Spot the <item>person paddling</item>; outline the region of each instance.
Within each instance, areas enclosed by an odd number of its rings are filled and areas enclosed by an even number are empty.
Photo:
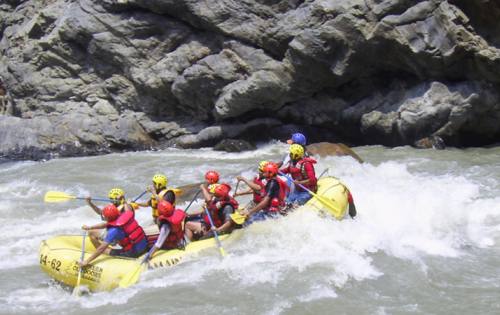
[[[134,209],[130,204],[126,202],[124,189],[118,188],[112,188],[108,193],[108,197],[112,203],[116,206],[120,213],[124,212],[126,210],[134,210]],[[102,217],[102,209],[96,206],[92,201],[91,197],[86,197],[86,199],[85,199],[87,203],[94,211],[95,212]]]
[[[287,203],[296,203],[303,206],[312,196],[305,190],[297,184],[300,184],[313,192],[317,192],[317,180],[313,164],[317,163],[313,158],[305,156],[304,148],[298,144],[291,144],[289,153],[290,159],[288,164],[280,171],[285,174],[290,174],[295,185],[295,190],[288,196]]]
[[[180,209],[175,209],[173,205],[169,202],[161,199],[158,204],[158,225],[160,233],[149,256],[150,259],[158,249],[167,249],[184,248],[184,230],[183,223],[186,216],[185,212]]]
[[[162,200],[167,201],[173,205],[175,205],[176,197],[174,191],[171,189],[167,188],[168,180],[165,174],[155,174],[152,179],[153,186],[149,186],[147,189],[151,194],[151,198],[147,202],[143,203],[137,203],[138,206],[145,207],[151,207],[152,211],[152,216],[155,223],[157,223],[158,217],[158,203]]]
[[[228,184],[223,183],[213,187],[213,197],[205,186],[201,187],[205,200],[207,208],[212,218],[214,225],[214,230],[219,234],[229,233],[234,229],[235,225],[230,216],[238,207],[238,202],[228,194],[231,188]],[[190,221],[186,223],[186,235],[189,240],[196,240],[202,237],[210,237],[211,224],[209,219],[203,209],[195,213],[187,214],[188,218],[202,214],[201,220],[197,221]]]
[[[278,165],[273,162],[268,162],[263,168],[262,172],[267,181],[265,187],[265,194],[261,201],[253,207],[243,212],[242,215],[248,218],[244,225],[250,224],[256,221],[264,220],[268,218],[274,218],[286,207],[285,198],[288,188],[284,181],[277,177],[278,171]]]
[[[308,153],[306,148],[307,140],[304,134],[300,133],[295,133],[293,134],[292,134],[291,138],[286,141],[289,145],[297,144],[303,147],[305,156],[309,156],[309,153]],[[286,154],[283,159],[279,164],[278,162],[278,167],[280,168],[289,164],[290,160],[290,155]]]
[[[102,242],[98,238],[93,235],[89,235],[90,239],[96,250],[89,258],[78,263],[82,267],[86,266],[103,253],[108,255],[115,256],[130,257],[137,258],[146,252],[147,248],[147,241],[144,231],[134,218],[134,211],[130,210],[125,210],[122,214],[114,204],[108,204],[102,211],[102,217],[106,222],[91,226],[83,225],[82,229],[87,231],[91,230],[106,229],[108,233]],[[112,249],[108,247],[117,243],[122,247],[119,249]]]
[[[209,171],[207,171],[205,175],[205,183],[203,184],[207,189],[209,191],[214,188],[215,188],[215,185],[218,184],[220,177],[219,173],[217,171],[211,170]]]
[[[233,196],[234,197],[250,194],[253,194],[253,199],[245,208],[249,209],[249,208],[253,207],[259,203],[265,195],[265,187],[266,179],[263,174],[263,170],[268,161],[260,161],[258,167],[258,174],[251,181],[241,176],[236,177],[237,181],[243,181],[249,188],[248,190],[240,192],[235,192]]]

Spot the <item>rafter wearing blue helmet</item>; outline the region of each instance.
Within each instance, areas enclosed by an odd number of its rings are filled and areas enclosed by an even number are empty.
[[[305,146],[307,142],[306,137],[301,133],[293,133],[291,139],[287,140],[287,143],[290,144],[299,144],[303,146]]]

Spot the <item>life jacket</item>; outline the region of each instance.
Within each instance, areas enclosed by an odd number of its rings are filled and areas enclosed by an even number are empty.
[[[234,198],[230,197],[225,200],[217,200],[217,198],[212,198],[212,199],[207,206],[209,212],[213,221],[214,226],[217,228],[223,225],[224,221],[223,220],[223,215],[222,211],[225,206],[229,204],[233,207],[233,210],[238,209],[239,204]],[[204,222],[211,227],[209,217],[204,212],[203,217]]]
[[[158,205],[158,201],[155,199],[157,198],[151,198],[151,203],[152,213],[153,219],[155,219],[159,216],[157,207]],[[158,196],[160,200],[163,199],[166,193],[171,190],[170,188],[166,188],[159,192],[158,195]],[[175,207],[175,203],[171,204]]]
[[[167,238],[162,246],[162,249],[168,249],[177,248],[179,243],[184,237],[184,228],[183,223],[186,216],[185,212],[179,209],[175,209],[172,215],[168,217],[160,216],[158,218],[159,222],[168,222],[170,226],[170,232]]]
[[[113,227],[118,227],[122,228],[126,235],[124,239],[120,240],[118,244],[122,247],[124,251],[128,251],[132,249],[134,245],[146,238],[145,233],[141,226],[137,222],[134,217],[134,211],[125,211],[114,221],[106,223],[108,228]]]
[[[310,157],[302,157],[304,158],[300,159],[294,166],[292,161],[290,161],[288,168],[290,174],[294,180],[300,181],[304,180],[309,179],[309,178],[306,171],[305,170],[305,163],[310,163],[313,165],[318,162],[316,160]],[[317,190],[317,184],[305,184],[303,186],[314,192]],[[303,190],[300,186],[296,186],[299,191],[303,191]]]
[[[253,200],[255,204],[257,204],[262,200],[266,193],[265,188],[265,184],[263,180],[259,176],[255,176],[257,177],[254,177],[253,182],[261,187],[260,191],[258,192],[253,191]]]
[[[285,201],[287,193],[289,189],[285,181],[284,181],[278,177],[274,178],[270,180],[275,180],[278,182],[279,186],[279,193],[277,199],[276,197],[272,199],[271,199],[270,203],[268,207],[264,209],[264,211],[273,212],[277,212],[281,210],[286,205]]]

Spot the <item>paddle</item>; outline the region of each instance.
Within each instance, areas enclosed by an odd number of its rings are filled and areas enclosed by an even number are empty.
[[[193,198],[184,211],[184,212],[188,212],[187,211],[196,199],[199,194],[201,191],[201,189],[199,190],[198,191]]]
[[[239,225],[243,224],[246,220],[246,217],[244,216],[239,212],[240,208],[239,209],[233,213],[230,214],[230,217],[232,221]]]
[[[44,198],[44,202],[54,203],[57,202],[63,202],[69,200],[84,200],[87,198],[85,197],[79,197],[68,194],[63,192],[55,191],[49,191],[45,194]],[[101,198],[91,198],[94,200],[107,202],[111,202],[110,201],[109,199]]]
[[[342,218],[342,214],[340,209],[337,209],[336,205],[330,200],[322,196],[315,193],[308,189],[304,186],[300,184],[296,184],[300,187],[308,192],[326,207],[330,209],[335,217],[335,218],[339,219]],[[279,174],[291,180],[293,180],[290,176],[279,171]]]
[[[212,230],[218,247],[221,255],[223,258],[226,254],[219,239],[218,234],[215,230]],[[208,210],[208,209],[205,205],[204,209],[207,216],[209,220],[210,224],[212,228],[215,228],[212,218],[209,211]]]
[[[147,190],[144,191],[139,195],[135,198],[134,198],[132,202],[135,202],[139,199],[145,194],[149,191]]]
[[[154,249],[154,247],[153,246],[142,260],[135,270],[127,274],[120,280],[119,285],[120,288],[126,288],[136,283],[138,280],[145,266],[145,265]]]
[[[72,293],[73,296],[79,296],[80,294],[79,286],[80,286],[82,271],[83,267],[79,267],[77,282]],[[85,252],[85,240],[87,232],[88,231],[84,231],[83,233],[82,240],[82,245],[80,261],[81,262],[83,261]]]
[[[144,268],[143,268],[151,255],[153,251],[154,247],[153,246],[143,259],[136,269],[122,277],[122,278],[119,283],[119,287],[124,288],[128,287],[133,284],[137,282]],[[184,211],[186,212],[194,201],[198,195],[201,191],[202,190],[199,190]],[[140,197],[136,198],[137,199]]]
[[[318,178],[319,179],[327,172],[329,171],[329,168],[326,168],[320,175]]]

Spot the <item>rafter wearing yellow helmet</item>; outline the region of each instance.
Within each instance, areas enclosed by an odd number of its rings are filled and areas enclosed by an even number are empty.
[[[152,217],[156,223],[159,213],[158,212],[158,202],[161,200],[166,200],[171,204],[175,206],[176,197],[175,193],[171,188],[167,187],[168,183],[168,179],[166,175],[160,173],[153,175],[152,179],[153,187],[147,188],[151,193],[151,198],[145,203],[138,203],[139,206],[150,206],[152,209]]]

